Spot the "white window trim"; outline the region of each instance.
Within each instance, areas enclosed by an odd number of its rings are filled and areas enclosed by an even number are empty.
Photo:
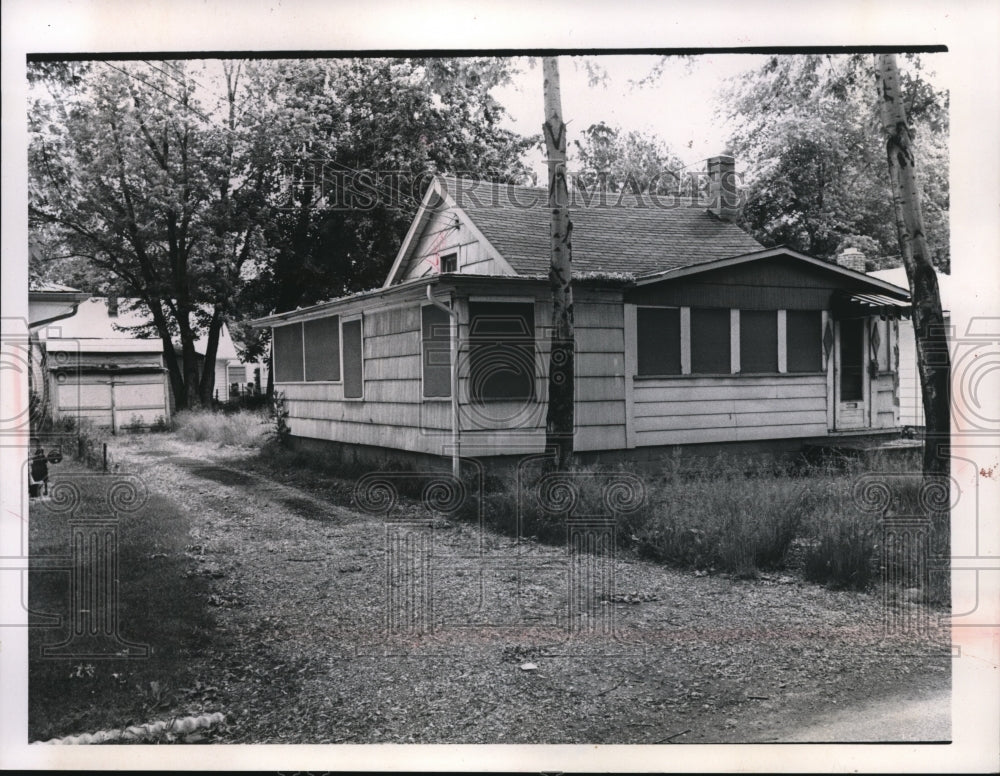
[[[361,389],[362,393],[360,397],[346,397],[341,391],[341,400],[349,402],[361,402],[365,401],[365,359],[364,354],[365,332],[364,316],[363,313],[358,313],[347,316],[341,315],[340,320],[340,346],[341,372],[341,384],[343,385],[345,376],[344,365],[344,334],[343,330],[345,324],[356,321],[360,322]]]
[[[680,337],[681,375],[692,375],[691,358],[691,307],[680,307]]]
[[[735,308],[730,308],[730,358],[731,374],[735,375],[740,373],[740,361],[741,357],[740,346],[740,310]]]
[[[780,308],[777,312],[777,336],[778,340],[777,345],[778,374],[787,374],[787,310]]]

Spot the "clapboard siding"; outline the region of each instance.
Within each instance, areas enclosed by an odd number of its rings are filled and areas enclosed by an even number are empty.
[[[344,400],[342,383],[276,383],[276,388],[285,394],[289,426],[293,435],[332,440],[345,443],[404,448],[420,452],[440,452],[440,437],[450,425],[448,410],[438,402],[422,403],[420,305],[416,302],[407,306],[365,312],[363,320],[363,398],[359,400]]]
[[[755,377],[741,376],[710,378],[664,378],[636,380],[634,386],[636,446],[729,441],[820,435],[826,434],[826,384],[824,375]]]
[[[875,419],[874,428],[891,428],[897,426],[894,387],[894,377],[891,373],[887,374],[879,374],[877,381],[872,384],[874,400]]]
[[[711,401],[790,398],[822,398],[825,402],[826,392],[825,375],[818,374],[810,377],[790,376],[768,378],[743,376],[728,378],[641,378],[635,380],[636,403],[655,401],[681,402],[686,401],[700,402]]]
[[[731,415],[746,413],[803,412],[826,413],[826,401],[825,397],[812,397],[808,398],[786,398],[731,400],[724,399],[710,401],[706,399],[695,402],[655,401],[636,402],[635,418],[653,418],[680,415],[708,414]],[[704,411],[707,405],[711,411]]]
[[[810,424],[779,426],[738,427],[657,431],[638,435],[637,446],[678,445],[717,442],[734,442],[774,439],[801,438],[825,436],[827,432],[825,420],[822,424]]]

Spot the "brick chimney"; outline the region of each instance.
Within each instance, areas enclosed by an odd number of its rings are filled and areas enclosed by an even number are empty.
[[[844,250],[836,257],[837,264],[843,267],[860,272],[865,272],[865,254],[856,248],[852,247]]]
[[[721,220],[734,223],[739,213],[739,195],[735,170],[735,161],[732,156],[720,155],[708,159],[708,192],[709,198],[708,209]]]
[[[116,318],[119,312],[119,301],[117,295],[109,294],[106,300],[107,308],[109,317]]]

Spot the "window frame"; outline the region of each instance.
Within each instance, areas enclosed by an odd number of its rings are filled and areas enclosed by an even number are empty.
[[[303,339],[303,383],[313,385],[343,385],[343,345],[341,324],[343,319],[343,315],[339,314],[305,319],[301,322]],[[339,379],[333,380],[309,380],[306,375],[306,370],[307,364],[305,343],[306,339],[305,329],[307,323],[316,320],[323,320],[329,318],[338,318],[338,340],[337,346],[338,354],[338,367]]]
[[[274,384],[304,384],[305,370],[304,349],[304,330],[301,321],[290,323],[286,323],[276,326],[272,325],[272,348],[273,360]],[[275,346],[276,340],[275,332],[277,329],[290,328],[294,326],[299,328],[300,355],[301,357],[300,361],[301,375],[299,380],[283,380],[279,379],[277,358]]]
[[[365,329],[363,312],[340,316],[341,382],[342,387],[341,400],[349,402],[365,402],[365,360],[364,355]],[[361,395],[356,397],[347,397],[346,392],[347,388],[344,327],[348,324],[356,322],[359,324],[359,346]]]
[[[782,310],[772,309],[761,310],[739,309],[739,316],[738,339],[739,345],[739,373],[750,376],[757,375],[769,375],[782,374],[782,366],[781,347],[782,341],[781,328],[785,323],[784,316],[781,315]],[[751,316],[763,313],[773,313],[774,327],[774,370],[761,370],[749,371],[745,368],[744,347],[744,326],[747,314]]]
[[[423,317],[425,308],[436,308],[436,304],[425,302],[420,305],[420,339],[421,389],[421,400],[427,402],[452,402],[452,389],[451,374],[456,365],[451,362],[455,354],[451,343],[457,336],[457,322],[454,315],[448,315],[449,327],[449,335],[448,352],[449,356],[448,373],[448,394],[444,396],[427,396],[426,389],[425,367],[426,367]]]
[[[466,357],[468,361],[468,371],[465,376],[467,400],[471,404],[491,404],[509,402],[526,404],[539,402],[541,393],[539,384],[538,361],[539,350],[538,343],[538,335],[535,317],[537,313],[537,305],[534,297],[471,296],[467,299],[466,306],[468,318],[466,322],[467,330],[468,353]],[[531,314],[524,319],[530,322],[531,346],[530,360],[532,367],[528,383],[530,390],[529,396],[490,396],[482,397],[473,395],[472,391],[475,360],[474,356],[477,346],[488,345],[488,342],[476,342],[480,339],[488,340],[490,336],[473,335],[474,310],[475,306],[485,304],[515,305],[530,307]],[[510,343],[508,347],[519,347],[527,349],[529,341]]]
[[[691,316],[689,330],[689,347],[691,355],[690,375],[700,377],[723,377],[738,374],[738,359],[734,357],[734,341],[733,335],[734,323],[738,329],[738,312],[735,308],[713,307],[690,307]],[[725,329],[727,333],[728,343],[725,349],[725,362],[727,366],[725,371],[696,371],[695,362],[695,338],[696,326],[694,318],[698,311],[708,311],[719,314],[720,319],[725,314]],[[720,352],[719,357],[721,362],[722,356]],[[734,311],[737,315],[734,319]],[[738,348],[738,339],[736,347]]]
[[[636,350],[635,371],[635,377],[640,379],[671,378],[683,376],[690,372],[690,361],[685,362],[686,349],[684,344],[685,336],[685,320],[684,307],[673,305],[635,305],[635,346]],[[667,310],[678,310],[678,359],[679,371],[675,373],[640,373],[639,331],[639,311],[644,309]]]
[[[811,309],[797,310],[785,309],[785,374],[797,376],[821,374],[827,372],[826,356],[823,342],[825,323],[824,311]],[[817,369],[792,369],[792,352],[799,352],[791,347],[788,336],[788,319],[799,313],[806,313],[817,317],[817,327],[813,334],[817,360]]]
[[[443,254],[440,256],[439,274],[453,273],[457,273],[459,265],[458,259],[459,255],[457,249],[456,251]],[[446,269],[446,261],[450,260],[454,261],[454,267],[450,269]]]

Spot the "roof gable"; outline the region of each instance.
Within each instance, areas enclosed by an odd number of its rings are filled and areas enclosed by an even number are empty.
[[[910,299],[908,289],[871,275],[818,259],[785,247],[781,246],[702,263],[696,266],[678,267],[649,274],[637,279],[637,285],[641,286],[693,276],[709,279],[712,275],[725,274],[732,278],[743,275],[749,278],[760,271],[756,268],[766,265],[777,266],[783,265],[800,277],[818,276],[837,277],[837,285],[847,288],[875,290],[888,293],[903,301]]]

